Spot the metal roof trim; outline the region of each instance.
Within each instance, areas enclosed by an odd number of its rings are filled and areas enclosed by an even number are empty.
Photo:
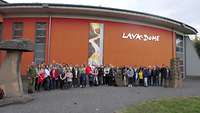
[[[87,9],[89,10],[96,11],[107,12],[121,14],[136,16],[140,16],[142,17],[156,20],[161,21],[172,24],[177,25],[189,30],[193,31],[193,34],[197,34],[199,32],[196,29],[191,26],[188,25],[182,22],[172,19],[156,15],[142,12],[128,10],[122,9],[111,8],[105,7],[90,6],[82,5],[63,4],[62,4],[44,3],[14,3],[10,4],[0,4],[0,9],[9,8],[9,9],[14,8],[50,8],[67,9],[72,9],[87,10]]]

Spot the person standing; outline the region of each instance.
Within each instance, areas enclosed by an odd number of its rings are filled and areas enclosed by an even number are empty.
[[[132,69],[134,69],[134,85],[137,86],[138,86],[138,70],[136,66]]]
[[[152,78],[153,80],[152,75],[152,67],[150,65],[148,68],[149,73],[148,80],[148,86],[152,86]]]
[[[87,65],[85,70],[86,76],[88,79],[87,80],[89,84],[89,86],[93,86],[93,77],[92,70],[91,66]]]
[[[80,78],[80,87],[85,88],[86,86],[86,79],[85,66],[83,65],[79,68]]]
[[[56,88],[60,88],[60,76],[62,76],[63,72],[63,65],[62,64],[58,64],[57,67],[58,74],[56,78]]]
[[[113,66],[113,79],[112,80],[113,86],[117,86],[116,81],[116,77],[118,74],[118,67],[114,66],[116,67]]]
[[[94,85],[97,86],[99,85],[98,74],[98,67],[96,65],[93,70],[94,81]]]
[[[72,81],[73,75],[71,71],[72,70],[67,70],[66,76],[67,78],[67,88],[72,88]]]
[[[115,83],[113,83],[114,75],[114,70],[111,64],[110,67],[108,77],[108,85],[111,86]]]
[[[38,64],[35,69],[36,69],[36,75],[34,83],[35,91],[37,90],[38,86],[38,81],[39,71],[41,67],[41,66],[42,65]]]
[[[65,88],[66,80],[67,76],[67,72],[66,67],[63,67],[63,72],[64,73],[60,74],[59,78],[60,76],[60,88],[63,89]]]
[[[56,89],[56,79],[58,76],[58,72],[55,66],[52,67],[54,68],[50,71],[51,81],[51,86],[52,84],[51,89]]]
[[[167,75],[168,74],[167,69],[164,65],[165,64],[163,64],[160,70],[161,74],[161,84],[159,85],[164,86],[166,85],[165,82]]]
[[[143,72],[143,68],[140,68],[138,73],[139,79],[139,85],[142,86],[144,85],[144,82],[143,77],[144,79]]]
[[[108,85],[109,81],[109,74],[110,68],[107,66],[105,66],[104,71],[104,75],[105,85]]]
[[[73,77],[73,81],[72,79],[73,83],[73,87],[76,88],[78,87],[78,73],[79,75],[78,70],[78,66],[76,64],[72,69]]]
[[[144,68],[144,72],[143,70],[144,76],[144,86],[147,87],[148,85],[148,77],[150,76],[149,69],[145,67]]]
[[[32,63],[28,68],[27,74],[28,80],[28,93],[33,93],[34,92],[35,80],[37,75],[36,68],[34,64],[34,62],[32,62]]]
[[[122,68],[122,77],[125,88],[127,85],[127,68],[128,67],[124,66]]]
[[[48,65],[46,65],[45,68],[45,80],[44,84],[45,82],[44,86],[45,90],[49,90],[50,88],[50,70]]]
[[[153,66],[153,68],[151,74],[151,75],[153,79],[153,86],[156,86],[157,85],[157,81],[156,78],[157,78],[156,75],[157,77],[156,73],[157,75],[156,70],[156,66]]]
[[[129,67],[127,72],[128,82],[128,87],[133,87],[133,80],[134,72],[132,68],[130,67]]]
[[[98,79],[99,83],[98,81],[99,85],[103,85],[104,81],[103,83],[104,70],[103,65],[102,65],[98,67]]]
[[[165,83],[166,86],[164,87],[169,87],[169,83],[171,78],[171,74],[170,69],[167,65],[166,70],[167,68],[167,74],[166,78]]]
[[[160,84],[160,69],[157,65],[156,67],[155,73],[156,75],[156,86],[159,86]]]
[[[37,87],[37,91],[40,91],[40,87],[43,85],[45,77],[45,73],[43,65],[41,68],[39,68],[38,78],[37,85],[38,83]]]

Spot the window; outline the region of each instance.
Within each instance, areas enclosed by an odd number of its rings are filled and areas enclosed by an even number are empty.
[[[178,52],[183,53],[184,51],[184,47],[183,36],[177,34],[176,37],[176,52]]]
[[[46,23],[42,22],[38,22],[37,24],[36,22],[36,43],[45,43],[46,39]]]
[[[4,24],[0,23],[0,40],[1,42],[3,40],[2,35],[3,29],[3,25]]]
[[[184,50],[184,37],[182,35],[176,34],[176,57],[179,58],[180,58],[179,70],[180,68],[182,78],[185,78],[185,62],[184,58],[185,60],[184,53],[185,55]]]
[[[37,22],[36,25],[35,40],[35,63],[38,64],[39,64],[45,61],[45,54],[46,38],[46,31],[47,27],[46,29],[47,25],[46,22]]]
[[[23,36],[23,23],[21,22],[14,22],[12,28],[13,26],[13,39],[20,38],[24,37]]]

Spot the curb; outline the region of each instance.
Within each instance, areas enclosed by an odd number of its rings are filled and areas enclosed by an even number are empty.
[[[25,96],[13,97],[6,97],[0,100],[0,107],[3,107],[8,105],[17,104],[25,104],[34,100],[33,96],[27,95],[23,95]]]

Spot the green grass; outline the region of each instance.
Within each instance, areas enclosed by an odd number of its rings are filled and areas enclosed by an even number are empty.
[[[143,103],[137,105],[133,105],[123,109],[118,113],[200,113],[200,97],[177,97],[175,98],[170,98],[155,100],[147,101]]]

